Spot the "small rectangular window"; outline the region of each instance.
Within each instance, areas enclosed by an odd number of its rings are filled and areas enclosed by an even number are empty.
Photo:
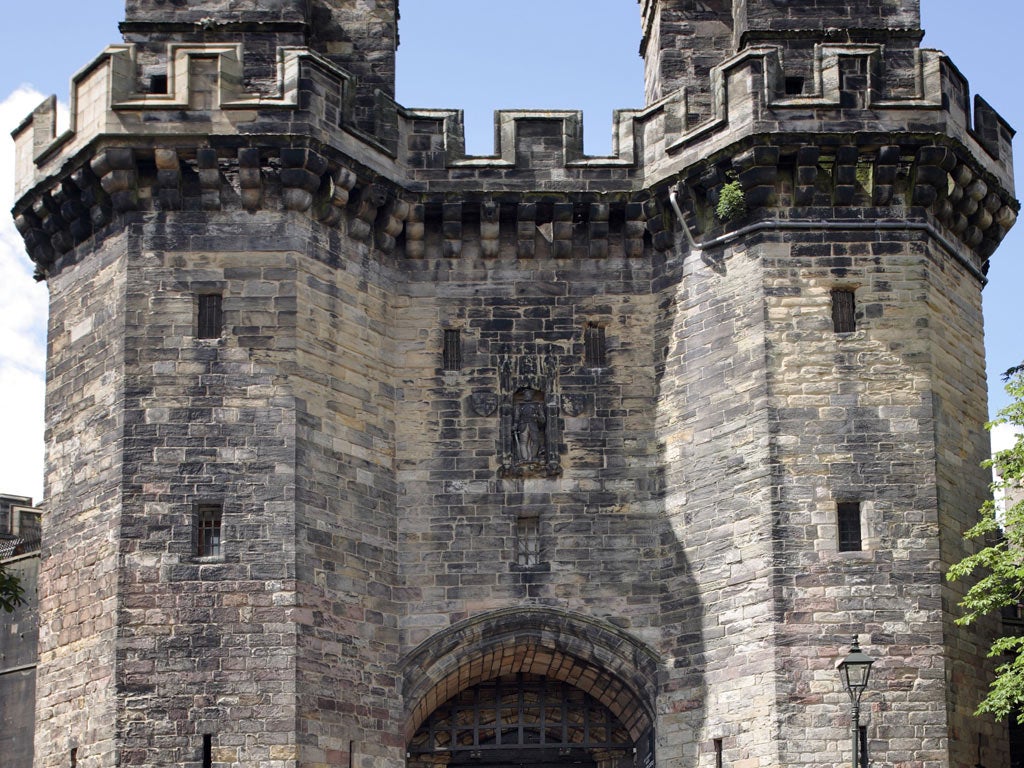
[[[786,95],[800,95],[803,93],[804,85],[804,78],[792,76],[793,77],[786,77],[784,83],[785,91]]]
[[[585,362],[587,367],[591,368],[606,367],[606,359],[605,330],[603,326],[592,323],[588,323],[585,328]]]
[[[221,537],[222,517],[222,506],[218,504],[199,504],[197,512],[197,540],[196,555],[200,557],[217,557],[222,555]]]
[[[212,768],[213,763],[212,758],[212,734],[203,734],[203,749],[202,764],[203,768]]]
[[[867,726],[861,725],[858,726],[859,734],[858,742],[859,750],[859,764],[860,768],[869,768],[868,753]]]
[[[76,747],[70,749],[70,764],[71,768],[77,768],[78,760],[77,761],[78,752],[78,748]]]
[[[861,527],[861,514],[859,502],[841,502],[837,504],[838,540],[838,551],[862,551]]]
[[[849,333],[856,331],[855,310],[854,291],[849,289],[835,289],[831,291],[833,324],[835,333]]]
[[[461,333],[456,329],[446,329],[444,333],[443,364],[444,370],[453,371],[461,370],[462,364]]]
[[[223,331],[222,295],[218,294],[199,294],[198,299],[198,310],[197,337],[203,339],[219,338]]]
[[[149,83],[149,93],[154,94],[166,94],[168,86],[168,78],[167,74],[154,74],[150,76]]]
[[[719,738],[714,740],[715,764],[715,768],[723,768],[723,740]]]
[[[516,535],[516,564],[523,566],[532,566],[540,564],[540,550],[539,517],[523,517],[517,518]]]

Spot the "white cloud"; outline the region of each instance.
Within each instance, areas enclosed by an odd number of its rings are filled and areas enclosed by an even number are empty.
[[[1015,425],[1007,423],[995,425],[990,432],[991,438],[991,449],[993,453],[1004,450],[1008,450],[1016,444],[1018,437],[1021,433],[1021,428]]]
[[[32,497],[37,503],[42,497],[45,369],[45,345],[48,295],[45,284],[35,282],[32,277],[33,267],[25,251],[22,239],[8,213],[13,203],[14,166],[13,143],[9,134],[43,98],[42,94],[23,86],[7,96],[0,104],[0,492]]]

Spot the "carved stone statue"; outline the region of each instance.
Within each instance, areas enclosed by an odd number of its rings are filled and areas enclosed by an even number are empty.
[[[543,392],[531,389],[523,389],[516,393],[514,402],[513,423],[513,433],[517,458],[521,462],[538,462],[545,460],[546,448],[545,432],[547,420]]]

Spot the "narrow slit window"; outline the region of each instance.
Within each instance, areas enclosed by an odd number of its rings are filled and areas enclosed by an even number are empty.
[[[592,368],[605,367],[607,363],[606,352],[605,327],[595,323],[588,323],[585,329],[585,362],[587,367]]]
[[[859,732],[858,736],[859,756],[859,760],[858,765],[862,768],[869,768],[868,753],[867,726],[861,724],[858,728]]]
[[[862,550],[861,523],[861,511],[859,502],[841,502],[837,504],[838,530],[838,548],[841,552]]]
[[[516,535],[516,563],[521,566],[534,566],[540,564],[540,550],[539,517],[523,517],[517,518]]]
[[[77,768],[78,762],[77,758],[78,756],[78,748],[76,747],[70,749],[70,764],[71,768]]]
[[[850,333],[856,330],[855,310],[854,291],[849,289],[835,289],[831,291],[833,324],[835,333]]]
[[[222,506],[218,504],[200,504],[197,511],[197,541],[196,554],[200,557],[218,557],[222,555]]]
[[[203,747],[202,764],[203,768],[212,768],[213,763],[212,758],[212,734],[203,734]]]
[[[723,768],[723,741],[720,737],[714,740],[715,768]]]
[[[222,295],[218,294],[199,294],[198,299],[198,310],[197,337],[203,339],[220,338],[223,328]]]
[[[446,329],[444,332],[443,365],[444,370],[451,371],[457,371],[462,369],[462,356],[461,333],[458,329]]]

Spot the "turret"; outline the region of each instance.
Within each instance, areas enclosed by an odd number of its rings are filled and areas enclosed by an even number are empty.
[[[236,42],[242,45],[243,75],[246,88],[271,93],[277,86],[281,47],[308,47],[355,77],[353,98],[357,125],[371,133],[374,129],[374,115],[378,98],[393,99],[395,91],[395,54],[397,47],[397,0],[280,0],[270,3],[253,0],[191,0],[187,2],[167,2],[163,0],[128,0],[121,28],[125,42],[137,46],[138,87],[141,92],[162,93],[167,89],[167,43],[187,44]]]
[[[641,0],[642,31],[641,54],[645,60],[645,94],[648,105],[671,95],[685,104],[684,122],[690,127],[709,117],[719,97],[713,94],[712,70],[745,49],[768,46],[778,49],[785,64],[785,81],[779,85],[790,97],[815,93],[814,69],[816,52],[821,45],[885,44],[878,66],[887,69],[887,83],[870,82],[890,96],[909,96],[915,91],[915,51],[921,39],[919,0],[876,0],[854,4],[841,0],[812,3],[770,0]],[[860,73],[865,83],[879,76],[878,70]]]
[[[310,4],[310,46],[338,66],[354,75],[357,81],[355,103],[356,124],[369,130],[380,120],[376,110],[383,108],[380,101],[393,99],[395,94],[395,62],[398,43],[398,0],[314,0]]]
[[[709,0],[695,3],[691,0],[641,0],[642,37],[640,51],[645,61],[645,102],[651,104],[684,88],[695,96],[691,102],[691,109],[706,117],[710,110],[710,70],[733,54],[733,14],[730,0]],[[694,116],[693,123],[700,119]]]

